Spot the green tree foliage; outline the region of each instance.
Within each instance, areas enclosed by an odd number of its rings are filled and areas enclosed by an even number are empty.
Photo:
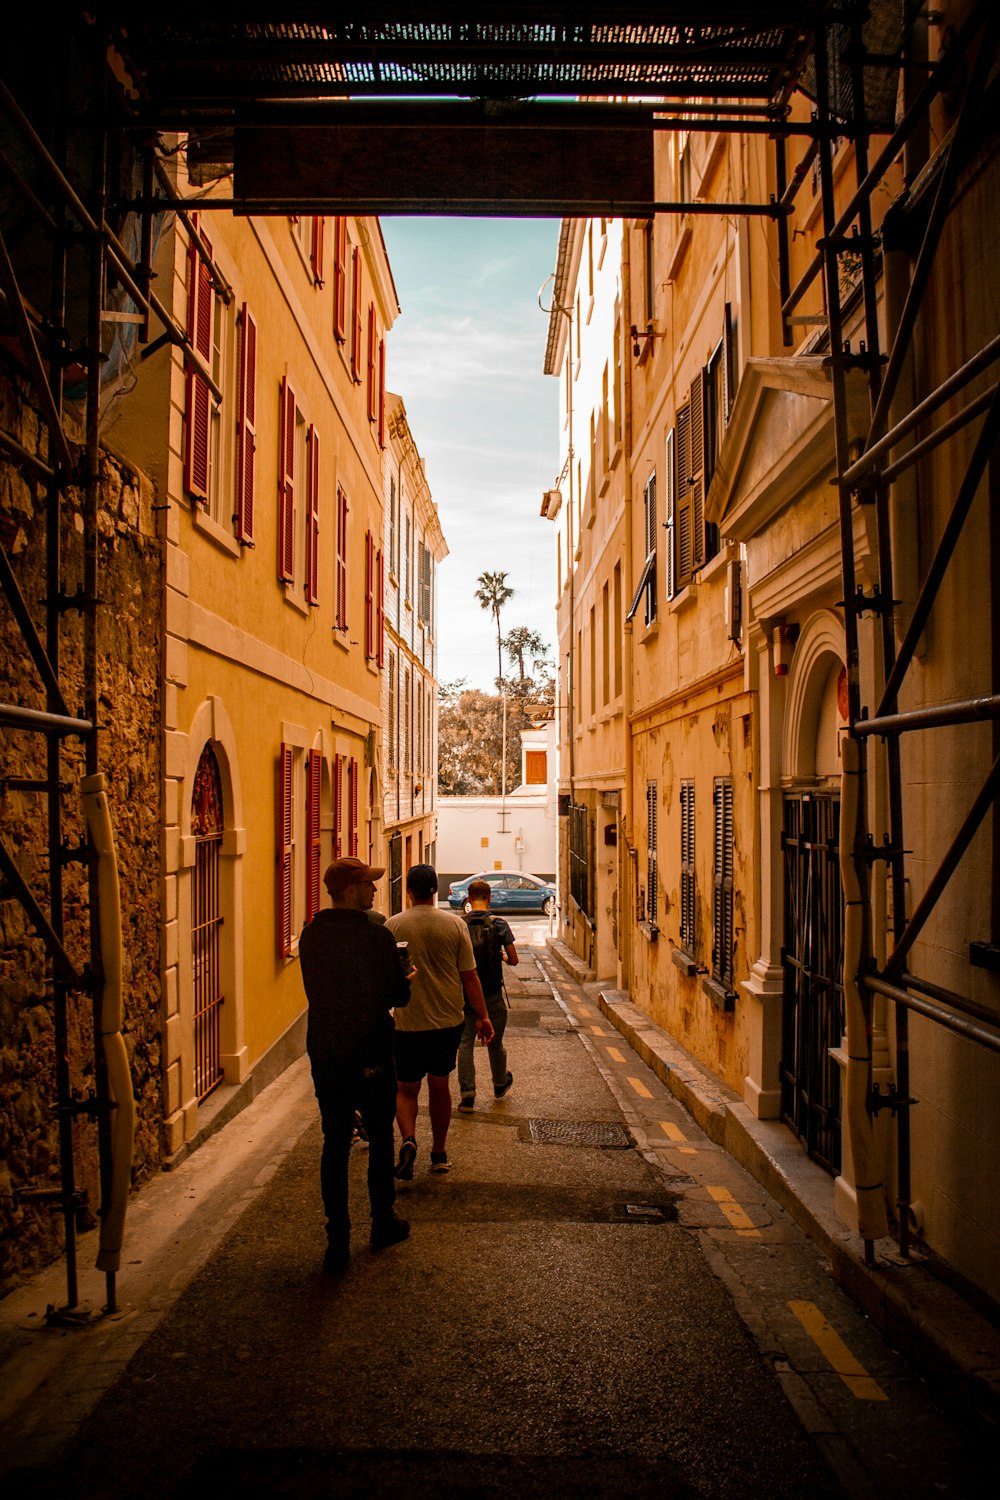
[[[438,784],[440,793],[448,795],[501,795],[502,704],[501,697],[468,687],[465,678],[441,685],[439,692],[438,750],[439,754]],[[513,790],[521,780],[521,731],[545,717],[552,700],[551,683],[538,683],[526,678],[524,685],[514,681],[507,683],[507,790]]]
[[[523,683],[533,675],[524,668],[526,660],[534,666],[543,662],[549,648],[538,632],[525,626],[515,626],[508,634],[503,642],[503,646],[511,663],[517,666],[519,683]]]
[[[496,622],[498,654],[498,671],[497,684],[499,689],[503,676],[501,619],[501,609],[513,596],[515,591],[506,584],[507,572],[498,572],[485,572],[478,577],[475,596],[482,608],[492,613]]]

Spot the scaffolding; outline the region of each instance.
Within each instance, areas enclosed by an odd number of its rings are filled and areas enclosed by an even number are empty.
[[[773,220],[786,345],[810,288],[822,285],[832,383],[851,741],[857,746],[860,812],[850,853],[860,905],[870,909],[873,864],[884,861],[893,895],[893,951],[878,966],[867,920],[856,976],[867,1020],[876,994],[895,1006],[896,1087],[885,1097],[869,1084],[863,1106],[871,1119],[887,1106],[898,1119],[898,1234],[905,1255],[910,1235],[908,1016],[912,1010],[994,1052],[1000,1047],[994,1011],[912,974],[908,955],[1000,787],[999,754],[909,921],[901,738],[991,720],[999,751],[1000,692],[900,713],[899,699],[958,538],[995,447],[1000,417],[996,384],[968,398],[972,384],[1000,358],[1000,339],[993,337],[933,389],[904,400],[900,380],[962,168],[993,98],[999,19],[990,0],[973,4],[940,61],[927,63],[926,15],[917,4],[810,3],[742,5],[702,0],[696,24],[680,5],[575,7],[437,5],[433,20],[400,19],[400,6],[328,20],[328,7],[248,5],[221,21],[179,4],[163,13],[125,4],[76,13],[55,45],[30,18],[16,23],[0,83],[5,200],[34,230],[15,246],[0,218],[0,319],[49,435],[46,458],[0,430],[0,454],[46,492],[45,628],[36,628],[7,554],[0,549],[0,582],[46,705],[0,704],[0,726],[44,737],[47,775],[15,783],[46,801],[48,889],[34,890],[5,842],[0,842],[4,894],[18,899],[47,951],[57,1044],[56,1088],[69,1308],[76,1306],[74,1117],[93,1117],[99,1129],[103,1218],[113,1197],[115,1097],[99,1047],[94,1097],[75,1099],[66,1064],[66,1003],[72,992],[91,998],[99,1037],[108,952],[96,840],[69,850],[64,830],[64,744],[80,740],[89,785],[101,772],[100,664],[96,622],[104,600],[98,570],[98,512],[103,391],[110,331],[130,327],[140,361],[168,341],[214,390],[205,362],[153,290],[154,225],[165,211],[187,217],[195,201],[176,195],[169,154],[182,143],[194,182],[235,172],[233,195],[198,198],[198,208],[254,213],[424,211],[620,215],[624,208],[613,174],[573,147],[574,132],[692,130],[766,135],[773,140],[776,195],[765,204],[660,202],[650,189],[628,212],[757,214]],[[319,174],[306,199],[262,187],[253,170],[284,135],[308,127],[327,167],[340,130],[414,132],[440,165],[463,133],[508,129],[570,142],[559,158],[570,188],[528,204],[508,188],[469,196],[468,183],[444,184],[436,200],[363,195],[358,183]],[[889,490],[915,463],[974,423],[979,433],[911,619],[897,630]],[[891,257],[890,223],[881,247],[872,228],[872,203],[900,151],[920,156],[935,98],[960,87],[965,98],[931,185],[934,201],[920,215],[920,243],[883,352],[877,305]],[[815,258],[795,288],[790,283],[789,214],[811,171],[820,177],[823,232]],[[81,968],[66,952],[62,886],[68,860],[87,861],[90,887],[90,960]],[[72,598],[63,593],[60,521],[69,485],[84,489],[83,586]],[[872,596],[858,592],[851,517],[858,503],[875,508],[880,583]],[[85,688],[82,711],[71,712],[61,678],[61,642],[75,612],[82,632]],[[848,442],[846,380],[859,367],[868,379],[871,424],[860,454]],[[860,257],[863,348],[846,345],[842,262]],[[864,781],[879,757],[888,792],[889,837],[876,845]],[[86,381],[84,442],[71,438],[66,418],[66,370],[82,365]],[[834,153],[845,138],[853,144],[856,189],[841,212],[835,207]],[[863,664],[858,621],[868,611],[878,618],[879,661]],[[811,120],[796,123],[789,104],[799,86],[815,100]],[[19,90],[22,65],[29,81],[45,69],[50,85],[32,102]],[[973,960],[997,969],[996,931]],[[946,402],[966,402],[932,430],[927,424]],[[874,708],[862,702],[862,680],[882,686]],[[789,145],[801,137],[806,149],[789,172]],[[114,1270],[107,1271],[109,1309],[115,1299]],[[134,231],[126,243],[118,229],[127,215]],[[199,235],[191,240],[218,279]]]

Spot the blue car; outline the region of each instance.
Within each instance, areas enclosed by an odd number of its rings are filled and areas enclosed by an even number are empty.
[[[475,880],[485,880],[491,887],[490,909],[499,913],[534,912],[548,916],[555,910],[556,886],[531,875],[516,871],[489,870],[477,873],[450,885],[447,899],[450,907],[455,910],[468,909],[468,887]]]

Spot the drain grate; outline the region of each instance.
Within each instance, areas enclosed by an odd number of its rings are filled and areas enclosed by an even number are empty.
[[[607,1122],[563,1120],[529,1119],[528,1126],[531,1141],[538,1144],[577,1145],[621,1149],[630,1147],[632,1142],[627,1130],[621,1125]]]

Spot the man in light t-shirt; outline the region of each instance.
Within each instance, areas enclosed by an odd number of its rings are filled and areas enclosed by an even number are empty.
[[[459,916],[437,908],[438,877],[434,868],[426,863],[410,867],[406,877],[408,909],[390,918],[386,924],[397,943],[407,942],[412,967],[410,1003],[395,1015],[394,1045],[398,1083],[396,1114],[402,1139],[395,1174],[399,1180],[412,1180],[417,1148],[415,1132],[421,1083],[426,1075],[428,1087],[428,1106],[432,1135],[430,1172],[443,1173],[451,1168],[445,1144],[453,1110],[449,1077],[454,1070],[463,1027],[466,1001],[475,1013],[477,1038],[486,1045],[493,1036],[467,926]]]

